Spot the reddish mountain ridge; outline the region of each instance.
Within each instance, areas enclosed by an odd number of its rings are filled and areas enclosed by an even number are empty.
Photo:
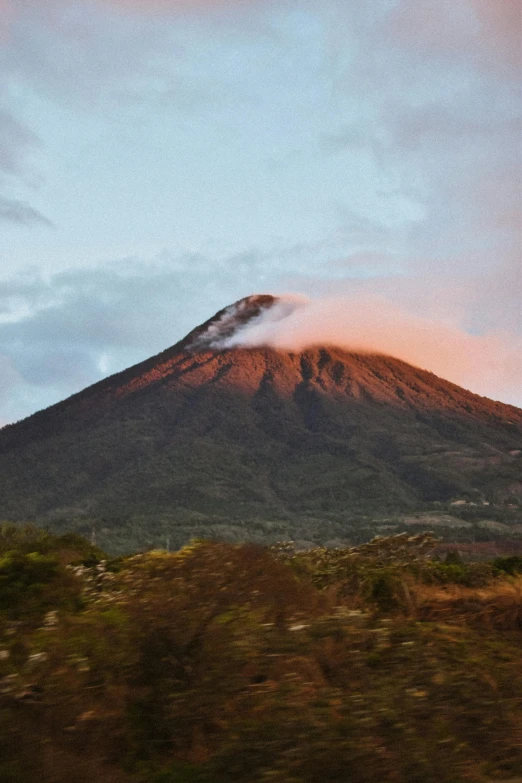
[[[223,310],[163,353],[98,383],[63,402],[0,431],[0,517],[46,521],[66,520],[80,526],[101,520],[109,538],[114,525],[142,530],[144,540],[160,527],[184,538],[191,533],[232,535],[250,537],[252,532],[313,538],[307,528],[328,526],[326,537],[340,536],[356,517],[424,512],[435,504],[455,501],[513,508],[522,500],[522,410],[480,397],[426,371],[385,355],[351,353],[333,346],[314,347],[301,352],[280,351],[269,347],[227,348],[228,340],[278,301],[272,296],[251,296]]]

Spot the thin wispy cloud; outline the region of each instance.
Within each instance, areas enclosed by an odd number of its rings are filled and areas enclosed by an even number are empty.
[[[25,200],[4,196],[1,191],[9,188],[10,183],[23,184],[30,177],[27,173],[27,161],[32,151],[39,146],[39,141],[36,135],[10,113],[0,108],[0,222],[5,222],[21,226],[27,226],[32,224],[53,225],[49,219]]]
[[[21,175],[23,168],[23,163],[25,158],[33,147],[38,143],[37,137],[11,114],[0,109],[0,171],[10,175]]]
[[[50,227],[53,226],[52,222],[45,217],[42,213],[35,209],[27,203],[12,199],[7,199],[0,197],[0,220],[17,224],[27,225],[33,223],[41,223]]]

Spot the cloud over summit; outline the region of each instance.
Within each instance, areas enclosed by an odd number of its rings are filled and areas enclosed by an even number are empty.
[[[506,393],[515,397],[522,385],[522,339],[508,333],[487,332],[481,335],[472,335],[454,325],[413,314],[382,296],[333,296],[316,299],[283,296],[280,300],[227,342],[228,347],[266,345],[283,350],[300,351],[312,346],[336,345],[349,351],[390,355],[430,371],[482,395],[497,399]]]

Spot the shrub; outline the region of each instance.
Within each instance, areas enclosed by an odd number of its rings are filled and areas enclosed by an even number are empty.
[[[496,557],[492,562],[492,567],[498,571],[512,575],[521,574],[522,572],[522,556],[518,555],[503,557]]]
[[[68,603],[79,596],[80,586],[71,574],[67,573],[54,556],[40,554],[36,552],[28,553],[13,551],[5,554],[0,559],[0,609],[10,618],[40,613],[53,606]]]
[[[453,584],[468,587],[481,587],[487,585],[494,577],[494,571],[489,563],[449,563],[431,562],[423,568],[422,575],[423,581],[428,584]]]

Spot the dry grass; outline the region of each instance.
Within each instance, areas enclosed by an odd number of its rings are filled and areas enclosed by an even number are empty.
[[[438,586],[418,584],[415,587],[416,618],[423,621],[463,623],[499,631],[522,631],[522,577],[516,577],[509,581],[503,580],[481,588],[470,588],[457,585]]]

